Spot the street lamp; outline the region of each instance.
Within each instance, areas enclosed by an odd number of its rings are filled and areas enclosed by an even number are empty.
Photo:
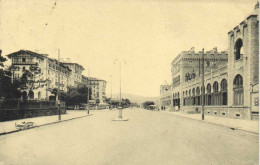
[[[204,78],[204,47],[202,50],[202,105],[201,103],[202,107],[202,111],[201,112],[202,116],[202,120],[204,120],[204,101],[205,103],[204,98],[205,93]]]
[[[89,109],[90,109],[89,104],[89,99],[90,101],[89,96],[90,98],[90,92],[89,91],[91,86],[90,83],[90,68],[88,68],[88,76],[87,85],[88,83],[87,87],[88,85],[88,90],[87,95],[88,93],[87,100],[87,115],[90,116]]]
[[[58,116],[59,122],[61,120],[61,116],[60,101],[60,68],[61,70],[60,65],[60,49],[58,49],[58,68],[57,66],[58,70],[57,68],[58,76],[58,83],[57,98],[56,98],[58,105]]]
[[[117,119],[113,119],[113,121],[126,121],[129,119],[125,118],[125,120],[122,116],[122,109],[123,109],[122,105],[121,90],[121,60],[117,59],[114,59],[114,65],[117,61],[119,65],[119,78],[120,90],[119,105],[118,110],[119,108],[119,114]]]

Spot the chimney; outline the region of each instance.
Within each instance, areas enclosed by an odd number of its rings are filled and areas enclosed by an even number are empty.
[[[66,63],[70,63],[71,61],[71,59],[70,58],[66,58]]]

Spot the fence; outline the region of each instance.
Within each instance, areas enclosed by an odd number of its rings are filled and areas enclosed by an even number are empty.
[[[11,120],[27,118],[42,116],[58,115],[58,106],[57,102],[53,101],[47,101],[31,100],[20,102],[22,101],[14,100],[8,100],[10,101],[5,101],[1,103],[0,104],[0,121],[4,121]],[[63,102],[62,101],[60,105],[61,111],[61,113],[64,114],[66,113],[65,107],[65,103]]]

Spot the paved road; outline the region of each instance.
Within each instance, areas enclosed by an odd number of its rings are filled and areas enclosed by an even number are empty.
[[[91,111],[94,115],[88,117],[60,123],[24,131],[0,137],[0,165],[14,164],[25,165],[64,165],[136,165],[162,165],[185,164],[258,164],[258,136],[251,134],[232,130],[219,126],[194,120],[184,118],[160,112],[137,109],[123,110],[123,116],[130,119],[126,122],[111,121],[112,117],[117,117],[118,112],[113,110],[97,111]]]

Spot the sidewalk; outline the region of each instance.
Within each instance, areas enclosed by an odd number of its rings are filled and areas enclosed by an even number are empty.
[[[58,115],[50,116],[43,116],[31,118],[28,118],[16,120],[1,122],[0,123],[0,136],[6,134],[14,132],[22,131],[15,127],[15,123],[20,123],[24,121],[27,122],[34,122],[34,126],[31,128],[36,127],[43,126],[45,125],[52,124],[65,121],[83,117],[87,116],[87,111],[73,110],[67,110],[67,113],[62,115],[61,116],[61,121],[58,120]]]
[[[259,121],[253,120],[246,120],[236,119],[225,117],[217,116],[205,115],[205,121],[201,120],[201,114],[188,114],[181,112],[172,112],[165,110],[167,111],[161,111],[163,112],[174,115],[178,116],[192,119],[202,121],[200,122],[205,122],[214,124],[230,128],[238,130],[240,130],[256,134],[259,134]]]

